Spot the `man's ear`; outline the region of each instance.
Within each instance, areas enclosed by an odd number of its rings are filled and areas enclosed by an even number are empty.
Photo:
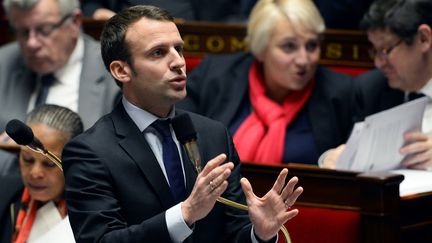
[[[418,29],[418,36],[421,48],[422,51],[427,52],[431,50],[432,48],[432,31],[431,27],[425,24],[421,24]]]
[[[110,67],[110,71],[113,77],[117,80],[123,83],[126,83],[130,81],[130,78],[132,74],[132,71],[129,65],[125,62],[116,60],[116,61],[111,62]]]

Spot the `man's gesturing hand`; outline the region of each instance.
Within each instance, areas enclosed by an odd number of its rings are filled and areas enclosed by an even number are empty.
[[[294,188],[298,181],[297,177],[291,178],[285,187],[285,180],[288,173],[288,169],[283,169],[279,175],[272,189],[266,193],[267,194],[260,198],[254,194],[250,182],[245,178],[241,178],[241,184],[246,197],[249,210],[249,215],[256,234],[261,240],[267,241],[274,237],[278,232],[283,224],[298,214],[298,209],[290,210],[290,208],[295,202],[299,196],[303,191],[302,187]]]
[[[198,220],[204,218],[211,210],[213,208],[217,198],[225,191],[228,185],[227,179],[230,175],[234,165],[232,162],[222,164],[226,159],[226,154],[221,154],[208,162],[202,171],[198,176],[191,194],[181,205],[182,212],[185,222],[189,225],[191,225]]]

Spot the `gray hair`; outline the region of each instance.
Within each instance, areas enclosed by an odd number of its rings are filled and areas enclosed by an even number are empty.
[[[30,112],[27,117],[26,122],[27,125],[38,124],[43,124],[55,129],[65,134],[67,141],[79,134],[83,132],[83,124],[79,115],[71,110],[67,108],[61,106],[49,104],[44,104],[37,107]]]
[[[325,29],[324,21],[313,1],[309,0],[259,0],[253,8],[248,21],[246,41],[249,45],[251,52],[256,56],[260,55],[263,50],[267,47],[272,32],[280,19],[285,18],[289,21],[295,30],[299,27],[302,27],[317,34],[322,34]]]
[[[17,8],[23,10],[28,10],[34,7],[35,5],[41,1],[42,0],[3,0],[3,7],[6,14],[9,18],[9,16],[13,8]],[[75,9],[79,9],[80,8],[80,4],[79,0],[55,0],[57,1],[59,6],[59,10],[62,16],[64,16],[68,14],[71,14]]]

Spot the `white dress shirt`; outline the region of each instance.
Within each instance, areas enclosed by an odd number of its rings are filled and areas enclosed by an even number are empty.
[[[432,134],[432,79],[418,92],[423,94],[429,98],[429,100],[426,106],[425,111],[423,116],[422,127],[422,131],[423,133]]]
[[[68,61],[65,66],[55,72],[54,75],[57,81],[50,87],[46,102],[48,104],[55,104],[61,106],[66,107],[76,112],[78,111],[79,89],[80,79],[82,70],[82,66],[84,54],[84,42],[83,37],[80,37],[77,42],[76,46],[71,55]],[[41,86],[40,77],[38,77],[37,87],[31,95],[28,110],[29,111],[33,110],[35,103],[37,95]]]
[[[169,182],[163,161],[162,150],[162,143],[154,132],[154,129],[150,125],[159,118],[152,114],[132,104],[123,96],[122,101],[123,105],[127,113],[138,127],[140,131],[144,132],[145,137],[151,148],[161,168],[167,182],[169,185]],[[165,214],[165,217],[169,234],[173,242],[178,243],[183,242],[186,238],[192,234],[193,230],[188,226],[184,220],[181,209],[181,202],[167,210]],[[171,133],[174,141],[176,144],[179,151],[180,151],[180,144],[174,134],[172,127],[170,126]],[[255,236],[252,227],[251,234],[252,243],[259,243]],[[174,117],[175,109],[173,108],[168,117],[170,118]],[[180,156],[183,170],[183,176],[185,176],[182,156]]]

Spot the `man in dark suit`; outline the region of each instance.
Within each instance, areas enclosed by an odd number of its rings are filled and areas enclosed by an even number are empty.
[[[388,88],[378,95],[389,107],[408,100],[417,94],[422,94],[428,97],[432,97],[431,81],[432,77],[432,20],[428,14],[432,9],[432,2],[427,0],[402,1],[398,0],[380,0],[373,3],[361,22],[361,27],[367,31],[368,38],[375,48],[374,58],[376,67],[387,77],[387,85],[393,89],[398,89],[390,91]],[[402,166],[419,169],[432,169],[432,121],[431,117],[432,105],[428,104],[424,113],[422,132],[411,132],[404,135],[407,145],[401,148],[399,152],[404,155],[409,155],[402,162]],[[369,110],[370,98],[364,93],[364,104],[366,112]],[[373,78],[378,82],[369,86],[374,87],[379,87],[379,79]]]
[[[432,99],[432,20],[428,13],[432,12],[432,2],[428,0],[414,0],[410,1],[392,0],[378,0],[373,3],[361,22],[361,28],[367,31],[368,38],[374,47],[373,54],[375,65],[379,70],[372,71],[358,77],[356,81],[357,92],[364,116],[401,104],[421,94]],[[428,102],[423,118],[422,131],[405,133],[404,137],[406,144],[399,151],[395,151],[407,156],[401,163],[401,166],[415,169],[432,170],[432,103]],[[332,159],[326,159],[325,163],[332,167],[334,160],[342,150],[342,146],[335,155],[328,156]]]
[[[302,191],[301,187],[294,188],[298,180],[295,176],[285,185],[287,170],[283,170],[270,191],[262,199],[255,196],[248,180],[240,178],[239,158],[227,130],[222,124],[192,113],[188,113],[197,131],[203,170],[197,175],[184,152],[176,159],[181,149],[171,131],[170,118],[186,112],[175,109],[174,105],[186,96],[185,61],[183,55],[183,42],[170,14],[160,8],[149,6],[135,6],[122,11],[107,22],[101,36],[102,54],[106,66],[122,88],[123,98],[111,113],[101,119],[89,130],[69,143],[64,149],[63,158],[66,186],[65,193],[71,223],[77,242],[250,242],[275,241],[276,234],[282,225],[299,212],[290,208]],[[249,217],[235,209],[216,203],[216,199],[221,195],[236,202],[244,202],[245,196],[249,209]],[[166,145],[168,140],[173,144],[170,151]],[[167,126],[164,133],[160,127],[163,122]],[[180,166],[174,170],[175,165]]]
[[[6,123],[14,118],[23,120],[28,111],[32,110],[37,104],[48,103],[65,106],[78,113],[83,119],[85,128],[89,128],[103,115],[112,110],[115,98],[119,91],[110,75],[105,69],[100,56],[100,48],[98,43],[90,37],[83,34],[81,29],[82,15],[78,0],[43,0],[33,1],[30,5],[28,1],[20,0],[16,1],[6,0],[2,2],[10,24],[15,33],[17,41],[6,45],[0,49],[0,102],[1,106],[0,119],[0,132],[4,131]],[[47,86],[42,85],[44,77],[54,77],[52,84]],[[48,91],[44,99],[36,99],[46,86]]]

